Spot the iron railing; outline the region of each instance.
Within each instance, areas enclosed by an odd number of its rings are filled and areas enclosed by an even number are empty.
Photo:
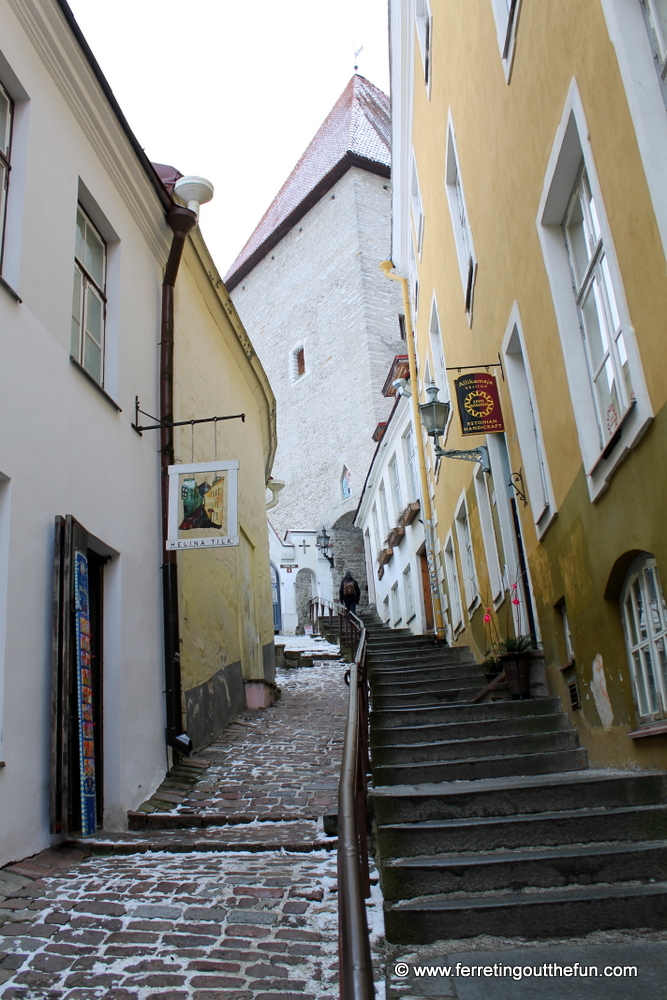
[[[368,688],[366,662],[367,633],[363,621],[340,606],[317,598],[310,604],[313,623],[326,631],[327,618],[330,633],[336,617],[341,648],[344,635],[355,652],[344,679],[350,685],[340,778],[338,787],[337,856],[339,933],[339,980],[340,1000],[373,1000],[374,994],[372,967],[365,901],[370,895],[368,851],[368,818],[366,777],[369,772],[368,723]]]

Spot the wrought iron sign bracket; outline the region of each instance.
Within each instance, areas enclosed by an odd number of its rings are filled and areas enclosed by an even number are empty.
[[[459,373],[466,370],[485,369],[488,373],[491,367],[499,367],[502,379],[504,382],[504,372],[500,354],[499,352],[497,362],[482,364],[463,366],[452,366],[445,369],[447,371],[456,371]]]
[[[522,473],[522,468],[516,473],[511,473],[511,477],[508,485],[513,488],[518,499],[523,503],[525,508],[528,504],[525,494],[525,488]],[[516,485],[520,482],[521,488]]]
[[[245,413],[233,415],[194,419],[172,422],[160,422],[158,418],[140,409],[140,402],[139,398],[135,396],[135,421],[131,423],[132,427],[141,437],[144,431],[171,428],[179,426],[189,426],[197,424],[237,419],[245,420]],[[139,425],[139,413],[159,422],[154,424],[145,426]]]
[[[475,449],[463,450],[444,450],[436,443],[435,448],[436,458],[448,458],[481,463],[484,473],[491,473],[490,464],[487,446],[482,445]]]

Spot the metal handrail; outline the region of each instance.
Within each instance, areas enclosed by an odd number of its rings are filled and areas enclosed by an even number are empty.
[[[330,627],[337,614],[339,640],[343,646],[343,631],[351,646],[356,646],[354,659],[345,675],[349,688],[348,706],[338,793],[338,841],[337,860],[339,929],[338,936],[340,1000],[374,1000],[374,991],[369,936],[364,899],[370,897],[370,885],[368,855],[368,818],[366,777],[370,770],[368,732],[368,688],[366,662],[367,634],[363,621],[342,606],[317,597],[310,602],[313,625],[328,617]]]
[[[366,674],[366,629],[356,616],[350,615],[354,627],[360,631],[355,658],[348,672],[350,686],[341,771],[338,789],[338,847],[337,860],[338,884],[340,1000],[372,1000],[374,993],[368,926],[364,899],[370,897],[370,886],[367,844],[367,809],[366,776],[368,772],[368,692]]]

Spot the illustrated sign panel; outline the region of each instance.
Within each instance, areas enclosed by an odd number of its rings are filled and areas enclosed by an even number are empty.
[[[237,513],[238,461],[214,461],[216,462],[169,466],[169,505],[167,550],[208,549],[239,544]]]
[[[81,802],[81,832],[83,836],[92,836],[96,831],[96,789],[91,649],[88,571],[88,561],[85,554],[75,549],[74,560],[76,667],[79,727],[79,759]]]
[[[474,373],[456,378],[454,382],[463,435],[505,432],[504,424],[495,376],[485,373]]]

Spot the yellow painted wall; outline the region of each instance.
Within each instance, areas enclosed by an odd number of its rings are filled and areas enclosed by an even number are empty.
[[[245,413],[245,421],[231,420],[217,424],[217,459],[238,459],[238,513],[240,546],[221,549],[178,553],[180,592],[182,689],[186,691],[207,681],[223,667],[241,661],[245,680],[264,678],[262,647],[273,642],[273,618],[265,503],[266,485],[275,449],[275,402],[270,386],[197,230],[188,241],[178,277],[175,296],[174,413],[177,420]],[[215,435],[213,423],[194,427],[194,450],[191,428],[175,429],[175,461],[185,463],[215,460]]]
[[[571,714],[594,761],[647,767],[667,764],[667,736],[631,740],[624,734],[636,724],[618,601],[604,596],[615,560],[630,550],[652,551],[667,578],[664,501],[667,490],[667,354],[664,349],[667,284],[665,261],[622,80],[599,0],[543,0],[521,4],[511,82],[505,83],[490,0],[468,0],[463,15],[458,0],[431,0],[433,19],[432,84],[430,98],[424,85],[421,54],[415,34],[412,138],[425,217],[423,253],[418,265],[420,293],[416,323],[421,373],[430,347],[429,326],[432,293],[436,293],[447,366],[488,363],[496,358],[515,299],[519,305],[558,514],[542,539],[537,539],[529,509],[519,506],[551,689],[568,701],[564,678],[557,666],[564,658],[562,630],[554,604],[566,596],[584,708]],[[572,77],[576,78],[588,123],[592,151],[655,419],[640,442],[615,471],[608,490],[593,504],[588,495],[552,297],[535,221],[548,162]],[[458,639],[482,656],[489,637],[482,620],[489,587],[470,464],[443,460],[434,493],[438,537],[443,544],[462,491],[466,492],[482,601]],[[472,327],[468,326],[444,180],[448,109],[452,114],[462,179],[478,265]],[[603,731],[590,689],[593,658],[603,658],[615,723],[609,732]],[[513,471],[523,466],[506,384],[499,380]],[[482,438],[461,437],[455,413],[446,448],[465,448],[484,443]],[[496,614],[504,629],[508,599]]]

